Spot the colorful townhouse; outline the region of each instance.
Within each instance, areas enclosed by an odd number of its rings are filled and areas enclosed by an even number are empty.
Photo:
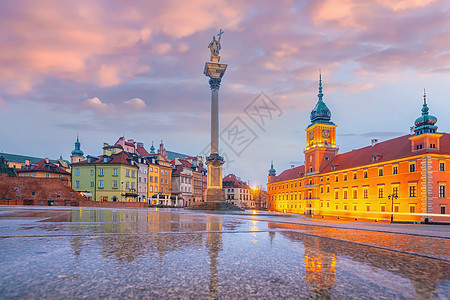
[[[437,118],[429,114],[429,109],[424,95],[421,115],[415,120],[414,130],[411,134],[380,142],[373,140],[371,145],[338,155],[338,148],[336,144],[336,126],[331,120],[331,112],[323,101],[322,82],[320,77],[318,101],[310,115],[311,123],[306,129],[307,146],[304,152],[305,164],[300,166],[293,166],[277,176],[272,164],[268,174],[267,188],[269,196],[268,208],[272,210],[300,214],[373,219],[395,221],[450,222],[449,214],[450,200],[448,193],[448,185],[450,181],[450,134],[437,132]]]
[[[108,147],[106,147],[104,154],[98,157],[88,156],[85,160],[72,164],[72,188],[77,191],[82,192],[86,196],[95,201],[108,201],[135,202],[138,200],[137,185],[137,175],[139,168],[133,159],[125,152],[121,151],[116,154],[110,153]]]
[[[229,174],[223,178],[223,189],[225,192],[226,201],[235,205],[241,208],[248,209],[255,208],[255,204],[251,190],[247,183],[243,181],[234,174]]]
[[[64,181],[68,185],[70,186],[70,179],[71,175],[69,172],[62,168],[57,164],[52,162],[47,158],[43,159],[34,163],[29,163],[25,164],[22,168],[16,171],[17,175],[25,177],[48,178],[58,178]]]

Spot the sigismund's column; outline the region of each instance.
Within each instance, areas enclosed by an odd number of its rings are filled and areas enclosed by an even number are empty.
[[[222,166],[224,163],[224,159],[219,154],[219,116],[218,99],[221,80],[227,67],[227,64],[219,64],[220,60],[219,51],[221,48],[220,40],[223,33],[222,28],[217,35],[218,41],[214,35],[208,47],[210,48],[211,54],[210,62],[205,62],[204,74],[208,77],[211,90],[211,154],[206,158],[207,170],[207,179],[206,202],[225,202],[225,193],[222,188],[222,180],[223,176],[222,171]]]

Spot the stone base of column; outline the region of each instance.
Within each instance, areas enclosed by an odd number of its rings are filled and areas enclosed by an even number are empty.
[[[211,188],[207,188],[205,192],[205,201],[208,202],[225,202],[225,192],[223,189]]]
[[[194,210],[217,211],[242,211],[244,210],[230,203],[226,202],[225,197],[225,193],[222,189],[212,188],[208,188],[205,194],[206,202],[198,202],[191,206],[185,209]]]

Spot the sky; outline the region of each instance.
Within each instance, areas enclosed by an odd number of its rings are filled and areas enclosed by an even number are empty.
[[[337,124],[337,142],[341,153],[369,145],[372,137],[383,141],[408,133],[421,111],[425,87],[430,113],[438,118],[438,132],[450,132],[450,0],[420,0],[228,1],[223,0],[157,1],[30,1],[2,0],[0,4],[0,152],[33,156],[69,159],[78,134],[85,155],[101,155],[103,143],[115,143],[120,136],[142,142],[147,149],[154,143],[157,148],[162,139],[167,150],[194,155],[209,154],[211,90],[202,69],[210,57],[208,44],[221,27],[224,32],[221,39],[221,62],[228,65],[219,90],[221,152],[225,159],[224,174],[233,173],[253,185],[265,185],[271,159],[278,174],[292,165],[304,164],[305,129],[310,123],[309,116],[317,101],[319,69],[322,74],[324,101],[331,111],[333,123]]]

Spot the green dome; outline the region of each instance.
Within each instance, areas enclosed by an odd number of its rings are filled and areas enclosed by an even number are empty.
[[[77,141],[75,143],[75,148],[71,153],[72,156],[78,156],[83,157],[84,155],[83,151],[80,148],[80,143],[77,135]]]
[[[424,92],[424,103],[422,109],[421,108],[422,115],[416,119],[414,123],[415,125],[415,130],[414,128],[415,135],[419,135],[425,133],[435,133],[437,129],[437,126],[435,126],[436,121],[437,123],[437,118],[433,116],[428,113],[429,109],[426,102],[426,95]]]
[[[311,110],[310,119],[312,124],[310,126],[317,123],[324,124],[330,124],[334,125],[335,124],[330,121],[331,119],[331,112],[323,101],[321,74],[320,73],[319,86],[319,92],[318,97],[319,99],[316,105],[312,111]]]

